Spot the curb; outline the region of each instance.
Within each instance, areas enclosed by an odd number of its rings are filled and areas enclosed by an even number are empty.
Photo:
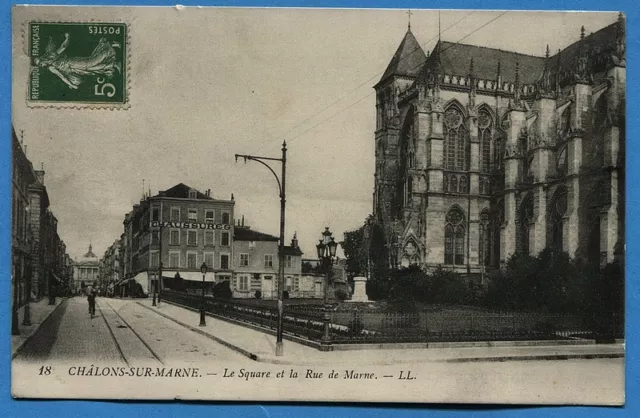
[[[53,314],[55,312],[59,309],[62,304],[67,302],[68,298],[61,298],[61,300],[54,309],[52,309],[42,321],[35,327],[31,331],[18,345],[14,352],[12,346],[12,361],[20,353],[23,348],[39,330],[49,320]]]
[[[482,357],[460,358],[440,360],[438,362],[457,363],[482,362],[495,362],[518,361],[533,361],[548,360],[552,361],[578,359],[604,359],[625,358],[625,353],[593,353],[591,354],[566,354],[544,355],[507,356],[489,357]]]
[[[252,360],[256,361],[260,361],[258,355],[255,354],[236,345],[232,344],[227,341],[221,339],[210,334],[205,332],[198,328],[182,322],[168,315],[143,304],[139,302],[135,302],[145,308],[188,329],[192,331],[215,341],[234,351],[235,351],[247,357]]]

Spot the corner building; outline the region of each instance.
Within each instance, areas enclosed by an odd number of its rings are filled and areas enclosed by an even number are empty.
[[[625,61],[625,22],[621,14],[617,22],[588,35],[576,32],[576,42],[552,54],[549,47],[536,56],[478,46],[439,41],[431,53],[425,54],[409,28],[376,88],[376,103],[374,221],[383,231],[390,253],[390,264],[433,266],[442,265],[461,273],[474,275],[491,268],[499,268],[513,253],[522,252],[535,255],[548,246],[561,249],[570,255],[603,264],[622,254],[624,246]]]
[[[151,294],[161,268],[163,282],[179,275],[190,287],[199,286],[202,280],[200,268],[204,261],[208,267],[206,278],[207,288],[211,289],[215,281],[231,280],[233,269],[233,213],[235,202],[232,195],[231,200],[214,199],[209,189],[203,193],[180,182],[171,188],[141,200],[125,218],[124,225],[125,260],[123,260],[125,276],[124,281],[136,280],[145,294]]]

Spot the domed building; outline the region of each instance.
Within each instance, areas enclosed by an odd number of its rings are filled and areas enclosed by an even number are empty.
[[[81,292],[85,287],[97,284],[99,278],[100,266],[100,262],[97,256],[93,253],[91,244],[90,243],[88,250],[81,259],[75,262],[73,267],[74,271],[73,280],[73,292],[76,293]]]

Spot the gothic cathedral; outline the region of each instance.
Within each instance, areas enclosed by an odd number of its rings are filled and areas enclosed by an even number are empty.
[[[383,231],[390,253],[390,264],[397,266],[420,265],[427,268],[441,266],[474,276],[489,269],[500,268],[516,251],[536,255],[545,248],[552,247],[601,265],[612,261],[624,252],[625,54],[625,22],[621,14],[617,22],[585,37],[584,26],[578,41],[551,55],[548,45],[544,56],[534,56],[484,47],[439,41],[430,54],[424,52],[409,28],[380,81],[376,84],[375,179],[373,220]]]

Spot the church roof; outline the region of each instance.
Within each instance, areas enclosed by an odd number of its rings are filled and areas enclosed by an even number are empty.
[[[426,56],[422,48],[414,36],[410,29],[406,33],[383,75],[379,82],[382,82],[392,76],[406,76],[413,77],[417,76],[424,63],[426,60]]]
[[[427,73],[436,68],[439,63],[441,69],[441,73],[459,76],[468,76],[471,58],[474,62],[474,72],[477,79],[492,80],[497,79],[498,61],[500,64],[500,74],[504,82],[515,83],[516,62],[519,66],[520,84],[534,84],[542,76],[546,59],[543,55],[545,51],[541,51],[541,56],[536,56],[487,47],[444,41],[439,41],[432,53],[426,60],[421,72]],[[592,56],[591,63],[594,73],[599,71],[597,60],[615,52],[616,33],[621,23],[616,22],[584,38],[584,44]],[[552,75],[556,73],[559,64],[561,73],[566,72],[572,72],[575,68],[582,49],[582,42],[576,33],[576,41],[549,58],[548,67]]]
[[[440,41],[435,48],[428,65],[430,67],[435,64],[438,55],[435,51],[440,47],[440,63],[443,73],[452,75],[465,76],[469,75],[470,61],[473,57],[475,75],[478,79],[495,80],[497,75],[498,63],[500,61],[500,73],[504,82],[515,82],[515,73],[516,63],[519,63],[520,80],[521,84],[532,84],[541,76],[545,58],[492,48],[444,41]]]

